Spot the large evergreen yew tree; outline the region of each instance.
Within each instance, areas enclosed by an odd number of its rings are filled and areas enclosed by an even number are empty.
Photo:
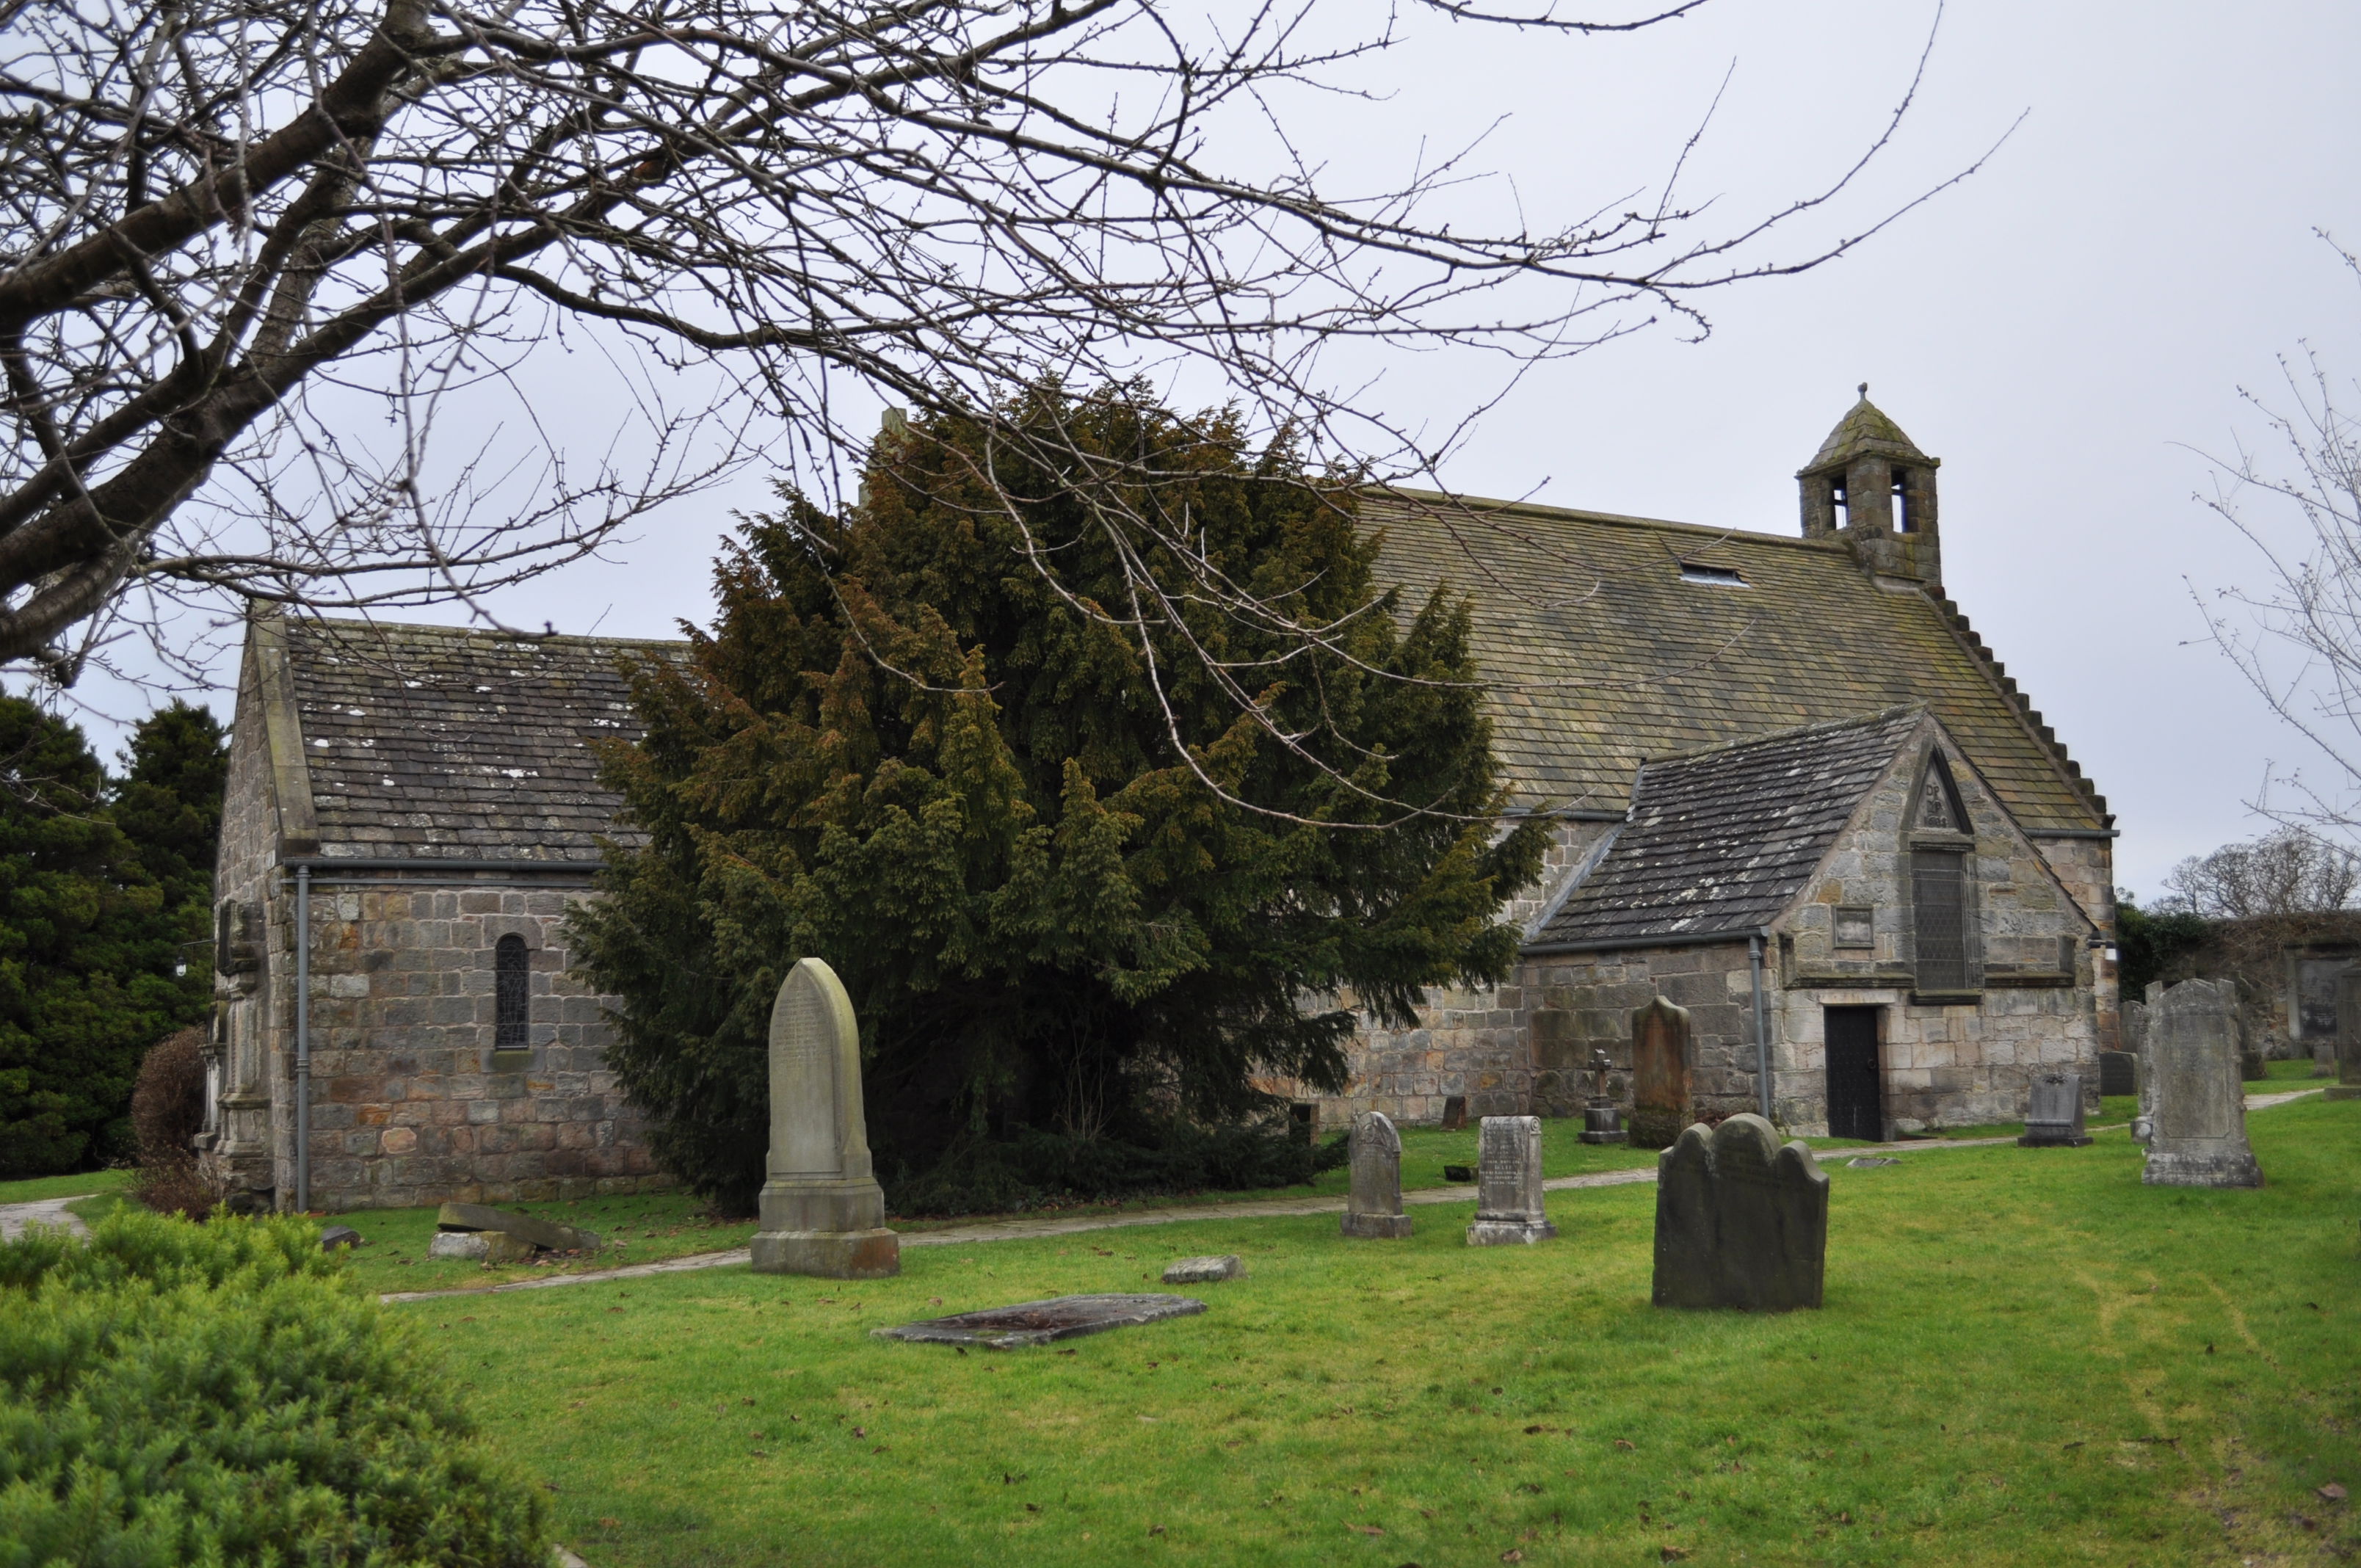
[[[78,728],[18,698],[0,698],[0,1178],[73,1169],[131,1153],[128,1102],[142,1053],[169,1033],[202,1021],[210,1007],[210,970],[181,944],[203,934],[212,866],[211,826],[220,815],[219,728],[207,714],[176,705],[143,723],[132,741],[132,773],[117,798]]]
[[[1178,419],[1133,386],[1079,399],[1048,387],[1016,399],[1008,416],[1065,428],[1027,455],[1071,447],[1070,468],[1033,467],[976,422],[926,420],[880,439],[861,507],[839,520],[800,502],[752,522],[717,569],[719,619],[684,663],[643,666],[633,687],[646,736],[608,760],[645,845],[609,849],[603,902],[576,917],[587,971],[627,1003],[609,1059],[657,1121],[660,1155],[696,1187],[742,1211],[761,1181],[765,1137],[764,1027],[775,987],[793,960],[818,954],[845,980],[862,1020],[869,1125],[892,1196],[905,1212],[1255,1176],[1276,1146],[1247,1129],[1274,1104],[1257,1079],[1340,1087],[1355,1004],[1400,1024],[1430,984],[1498,981],[1517,947],[1499,904],[1539,870],[1540,828],[1498,833],[1499,796],[1461,603],[1403,606],[1374,582],[1375,542],[1356,529],[1353,490],[1301,473],[1288,447],[1249,452],[1229,418]],[[1153,600],[1128,549],[1142,521],[1295,622],[1330,628],[1323,645],[1202,602]]]

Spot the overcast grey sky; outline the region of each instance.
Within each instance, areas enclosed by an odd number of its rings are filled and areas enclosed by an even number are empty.
[[[2190,590],[2259,577],[2249,550],[2191,498],[2210,482],[2201,456],[2259,431],[2236,392],[2274,388],[2278,356],[2308,339],[2352,375],[2361,369],[2361,293],[2313,228],[2361,247],[2360,6],[2338,0],[2229,6],[2123,0],[1955,0],[1944,17],[1920,98],[1854,214],[1938,183],[2025,117],[1983,170],[1827,269],[1716,297],[1707,342],[1653,331],[1527,375],[1485,419],[1446,470],[1462,490],[1774,532],[1797,527],[1793,474],[1850,403],[1857,382],[1928,452],[1941,459],[1946,586],[2107,795],[2120,824],[2119,880],[2149,894],[2173,861],[2264,827],[2247,810],[2269,762],[2301,763],[2300,748],[2211,649]],[[1358,72],[1383,102],[1316,104],[1298,135],[1373,184],[1420,146],[1456,144],[1503,115],[1477,156],[1535,214],[1592,205],[1657,178],[1728,72],[1729,89],[1685,187],[1747,213],[1821,184],[1873,137],[1909,78],[1935,11],[1896,0],[1723,1],[1642,36],[1529,49],[1494,29],[1436,24]],[[760,475],[645,522],[612,556],[511,593],[497,608],[514,622],[659,637],[708,612],[707,566],[731,508],[763,504]],[[1448,422],[1498,386],[1498,361],[1442,356],[1374,367],[1369,400],[1411,421]],[[595,373],[567,390],[588,428],[598,416]]]

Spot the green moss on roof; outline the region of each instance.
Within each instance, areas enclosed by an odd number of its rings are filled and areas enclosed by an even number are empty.
[[[1521,805],[1621,811],[1642,761],[1922,702],[1937,717],[2026,829],[2092,829],[2107,826],[2104,804],[2025,707],[1949,604],[1916,586],[1872,579],[1840,540],[1813,541],[1510,503],[1466,500],[1406,491],[1370,495],[1363,503],[1364,523],[1383,530],[1381,573],[1418,598],[1444,585],[1473,598],[1477,656],[1491,691],[1496,748]],[[1683,563],[1736,573],[1738,582],[1684,580]]]
[[[1859,453],[1871,450],[1890,457],[1905,457],[1931,466],[1933,460],[1927,458],[1893,420],[1869,401],[1865,392],[1836,425],[1802,473],[1808,474],[1842,466]]]

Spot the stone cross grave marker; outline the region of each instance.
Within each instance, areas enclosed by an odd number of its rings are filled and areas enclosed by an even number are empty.
[[[2022,1146],[2083,1146],[2092,1142],[2086,1129],[2080,1073],[2045,1069],[2035,1074],[2029,1091],[2026,1134],[2016,1141]]]
[[[1406,1238],[1412,1234],[1412,1219],[1404,1212],[1400,1175],[1400,1138],[1388,1116],[1372,1110],[1356,1114],[1352,1124],[1349,1146],[1349,1187],[1346,1210],[1341,1220],[1343,1235],[1366,1238]]]
[[[1773,1125],[1754,1113],[1739,1113],[1712,1130],[1692,1124],[1660,1157],[1652,1300],[1656,1307],[1783,1311],[1823,1305],[1828,1181],[1807,1146],[1797,1140],[1780,1146]]]
[[[1690,1021],[1688,1012],[1660,996],[1631,1014],[1633,1110],[1629,1128],[1629,1143],[1632,1147],[1662,1149],[1670,1146],[1692,1118],[1689,1066]]]
[[[2337,1025],[2334,1044],[2335,1058],[2335,1082],[2323,1091],[2323,1098],[2334,1100],[2361,1098],[2361,965],[2342,970],[2337,981]]]
[[[855,1278],[887,1277],[899,1272],[898,1237],[884,1226],[883,1190],[874,1178],[865,1128],[857,1025],[851,1000],[832,969],[818,958],[805,958],[791,970],[779,990],[769,1025],[770,1136],[766,1180],[759,1198],[761,1231],[752,1239],[752,1268],[758,1272]]]
[[[1628,1131],[1623,1124],[1620,1109],[1609,1095],[1609,1088],[1611,1062],[1605,1049],[1594,1049],[1591,1060],[1592,1089],[1586,1106],[1586,1127],[1579,1136],[1582,1143],[1593,1145],[1620,1144],[1628,1142]]]
[[[2150,1010],[2148,1051],[2143,1080],[2143,1098],[2151,1102],[2149,1136],[2142,1180],[2147,1184],[2230,1188],[2261,1187],[2264,1179],[2244,1132],[2244,1089],[2239,1071],[2233,982],[2191,980],[2169,988]]]
[[[1483,1117],[1480,1126],[1477,1214],[1466,1232],[1469,1245],[1528,1245],[1556,1236],[1557,1231],[1544,1214],[1541,1124],[1538,1116]]]

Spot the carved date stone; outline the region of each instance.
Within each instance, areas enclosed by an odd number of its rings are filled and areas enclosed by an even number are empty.
[[[752,1239],[752,1267],[756,1272],[853,1278],[886,1277],[899,1273],[898,1237],[884,1226],[883,1190],[875,1179],[866,1136],[856,1018],[848,994],[830,967],[815,957],[797,962],[781,986],[769,1025],[770,1135],[766,1180],[759,1198],[761,1231]]]
[[[2142,1085],[2150,1125],[2143,1179],[2145,1184],[2230,1188],[2260,1188],[2264,1179],[2245,1134],[2244,1087],[2240,1078],[2233,982],[2193,980],[2170,987],[2150,1009],[2148,1048]]]
[[[1403,1210],[1400,1171],[1401,1149],[1399,1135],[1389,1117],[1378,1112],[1365,1112],[1356,1115],[1350,1134],[1348,1207],[1342,1218],[1341,1230],[1345,1236],[1378,1239],[1405,1238],[1412,1234],[1412,1222]]]
[[[1477,1215],[1466,1232],[1469,1245],[1529,1245],[1556,1236],[1557,1231],[1544,1214],[1541,1123],[1537,1116],[1483,1117],[1480,1126]]]

